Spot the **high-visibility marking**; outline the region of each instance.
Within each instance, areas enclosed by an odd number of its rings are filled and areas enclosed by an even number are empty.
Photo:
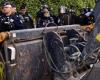
[[[12,36],[15,37],[16,37],[16,33],[13,33]]]
[[[100,42],[100,33],[96,35],[96,39],[99,43]]]
[[[14,47],[8,47],[11,51],[11,60],[15,60],[16,51]]]

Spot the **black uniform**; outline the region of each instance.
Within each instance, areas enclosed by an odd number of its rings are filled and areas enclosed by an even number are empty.
[[[70,16],[69,15],[65,13],[66,14],[59,15],[58,18],[58,24],[59,26],[64,25],[68,25],[69,24],[69,20]]]
[[[25,29],[34,28],[33,20],[31,15],[27,13],[25,14],[23,14],[19,13],[19,16],[20,14],[23,18],[22,17],[23,25],[27,28]]]
[[[45,5],[37,12],[36,20],[37,24],[37,28],[41,27],[41,26],[45,27],[43,26],[47,26],[42,24],[44,21],[47,25],[48,22],[56,24],[58,23],[57,20],[57,16],[55,16],[49,8]],[[49,11],[50,17],[47,17],[47,19],[44,15],[44,11],[42,10],[47,9]],[[48,21],[45,21],[46,20]]]
[[[3,15],[0,15],[0,30],[1,32],[4,31],[16,30],[23,29],[25,28],[21,20],[18,15],[14,14],[9,16],[6,16],[5,14],[1,14]]]
[[[80,22],[79,20],[80,24],[81,25],[87,25],[88,23],[88,18],[85,14],[81,14],[80,17]]]
[[[37,24],[37,28],[46,27],[47,27],[47,24],[52,23],[54,23],[54,21],[53,17],[41,17],[40,19],[39,17]]]

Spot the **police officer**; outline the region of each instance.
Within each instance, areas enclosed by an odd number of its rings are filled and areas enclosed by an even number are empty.
[[[59,26],[64,25],[69,25],[70,24],[70,20],[71,18],[68,12],[67,10],[66,12],[66,7],[65,6],[61,6],[59,10],[58,19],[58,24]]]
[[[44,15],[38,19],[37,24],[37,28],[46,27],[47,27],[47,24],[52,23],[54,23],[54,20],[52,16],[50,16],[50,13],[48,9],[46,8],[44,8],[43,11],[42,15]],[[49,25],[49,27],[50,27],[50,26]]]
[[[39,11],[37,13],[36,18],[36,22],[38,22],[38,20],[44,16],[44,9],[47,9],[49,11],[50,17],[52,17],[54,19],[54,23],[57,24],[57,16],[54,15],[52,11],[53,8],[52,8],[45,4],[46,5],[41,5],[41,7]],[[37,25],[38,25],[38,24],[37,23]]]
[[[48,5],[41,5],[41,7],[39,11],[37,12],[36,19],[37,20],[43,16],[43,11],[44,9],[48,9],[49,11],[49,9]]]
[[[26,4],[22,4],[20,8],[19,14],[22,15],[23,19],[24,25],[26,28],[26,29],[30,28],[34,28],[33,20],[31,15],[27,12],[27,8]]]
[[[24,24],[24,20],[23,16],[19,13],[17,11],[16,5],[14,4],[12,4],[12,15],[17,16],[15,17],[19,18],[20,22],[23,24],[24,28],[25,30],[26,28]]]
[[[2,5],[2,15],[0,15],[0,32],[10,31],[11,30],[15,30],[24,29],[24,25],[23,25],[18,17],[12,14],[12,7],[11,3],[7,1],[8,2],[4,2]]]
[[[10,34],[10,32],[8,31],[15,30],[24,29],[24,27],[22,23],[21,23],[19,18],[15,15],[13,14],[12,10],[12,6],[10,2],[7,1],[2,4],[2,8],[1,12],[2,10],[2,14],[0,14],[0,53],[3,57],[4,60],[6,60],[6,58],[4,52],[4,46],[3,42],[7,39]],[[10,55],[8,55],[9,57],[10,60]]]

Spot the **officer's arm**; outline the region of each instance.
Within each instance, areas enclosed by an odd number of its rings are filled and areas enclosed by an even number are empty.
[[[33,19],[31,15],[29,13],[28,17],[29,15],[31,26],[32,24],[32,28],[34,28]]]
[[[41,18],[39,18],[37,22],[37,28],[39,28],[43,27],[43,22]]]
[[[1,43],[6,40],[6,39],[10,34],[10,32],[5,32],[3,25],[2,24],[0,20],[0,43]]]
[[[30,22],[32,26],[33,29],[34,27],[33,20],[34,19],[30,18]]]
[[[5,31],[4,22],[0,14],[0,32],[4,32]]]

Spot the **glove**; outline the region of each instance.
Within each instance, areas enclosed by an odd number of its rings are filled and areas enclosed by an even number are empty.
[[[0,43],[1,43],[9,36],[9,32],[0,32]]]

